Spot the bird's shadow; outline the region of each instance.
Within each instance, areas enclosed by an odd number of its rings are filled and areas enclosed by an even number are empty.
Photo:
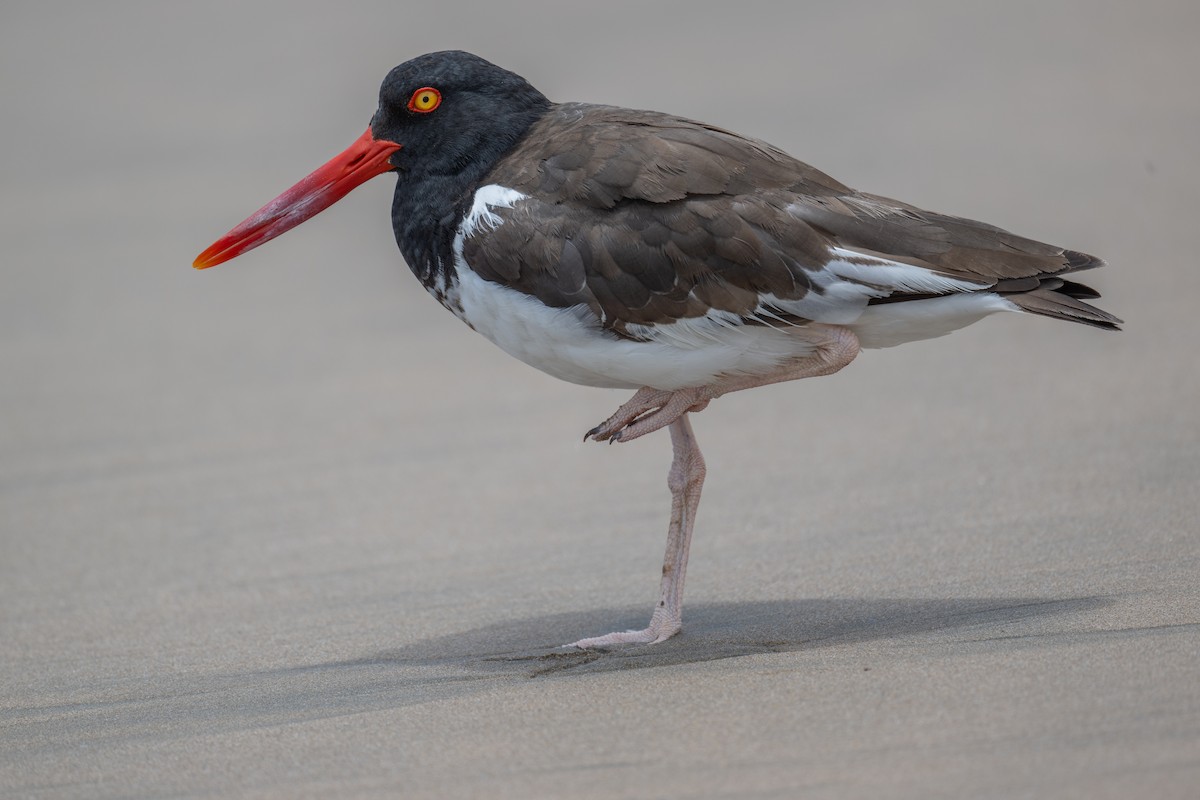
[[[497,691],[532,678],[580,680],[595,672],[672,667],[757,654],[799,651],[938,632],[963,643],[990,639],[1000,647],[1049,641],[1076,622],[1047,625],[1047,618],[1082,615],[1116,601],[1102,597],[1075,598],[869,599],[787,600],[697,604],[688,609],[685,632],[661,644],[588,651],[554,646],[582,635],[645,624],[645,609],[595,610],[518,619],[430,638],[402,647],[348,659],[201,675],[147,674],[131,683],[80,701],[0,709],[0,721],[29,742],[48,741],[91,746],[218,733],[401,708],[484,691]]]
[[[450,661],[475,672],[522,673],[532,678],[555,674],[580,674],[618,670],[655,668],[733,658],[767,652],[787,652],[943,630],[995,627],[1033,618],[1083,612],[1115,602],[1102,596],[1077,598],[866,599],[787,600],[697,604],[687,609],[684,632],[664,643],[582,651],[553,644],[611,630],[642,628],[647,618],[646,609],[611,609],[556,614],[504,622],[427,640],[346,663],[383,665],[417,660],[444,664]]]

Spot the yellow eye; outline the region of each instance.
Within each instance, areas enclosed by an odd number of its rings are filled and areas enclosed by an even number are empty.
[[[425,87],[416,90],[412,95],[407,106],[410,111],[422,113],[427,113],[436,109],[439,105],[441,101],[441,94],[437,89],[430,87]]]

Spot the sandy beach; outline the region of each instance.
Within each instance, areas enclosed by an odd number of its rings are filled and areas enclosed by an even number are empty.
[[[0,796],[16,798],[201,797],[612,798],[1195,798],[1200,779],[1200,328],[1196,220],[1200,207],[1200,6],[1179,2],[726,4],[525,2],[510,4],[12,4],[0,13],[0,243]],[[629,394],[562,384],[510,358],[431,301],[399,257],[390,227],[391,180],[381,177],[301,228],[234,262],[200,273],[189,264],[215,238],[357,138],[372,115],[382,75],[412,55],[464,48],[520,73],[551,97],[665,110],[764,138],[854,187],[1102,256],[1111,266],[1086,276],[1127,329],[1116,334],[1027,315],[998,315],[946,338],[866,353],[839,375],[726,396],[693,419],[709,468],[689,567],[683,634],[662,645],[588,654],[555,649],[574,638],[644,624],[656,595],[668,512],[666,432],[614,448],[580,441]]]

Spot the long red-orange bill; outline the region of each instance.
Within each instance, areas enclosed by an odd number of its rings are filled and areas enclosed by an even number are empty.
[[[348,148],[266,205],[218,240],[196,258],[192,266],[198,269],[204,269],[229,260],[278,236],[332,205],[365,181],[392,169],[388,158],[402,146],[398,143],[374,139],[370,127]]]

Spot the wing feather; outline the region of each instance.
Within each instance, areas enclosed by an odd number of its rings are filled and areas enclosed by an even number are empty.
[[[517,149],[495,167],[485,182],[514,189],[524,197],[510,207],[491,209],[501,223],[472,231],[463,244],[466,261],[479,275],[533,296],[550,307],[586,306],[599,322],[618,335],[698,317],[758,324],[802,324],[807,320],[848,322],[873,303],[903,301],[959,292],[996,291],[1029,311],[1111,326],[1116,320],[1079,300],[1099,296],[1087,286],[1053,277],[1103,264],[1094,257],[1025,238],[981,222],[930,212],[879,196],[857,192],[772,146],[712,126],[652,112],[571,103],[560,107],[535,124]]]

